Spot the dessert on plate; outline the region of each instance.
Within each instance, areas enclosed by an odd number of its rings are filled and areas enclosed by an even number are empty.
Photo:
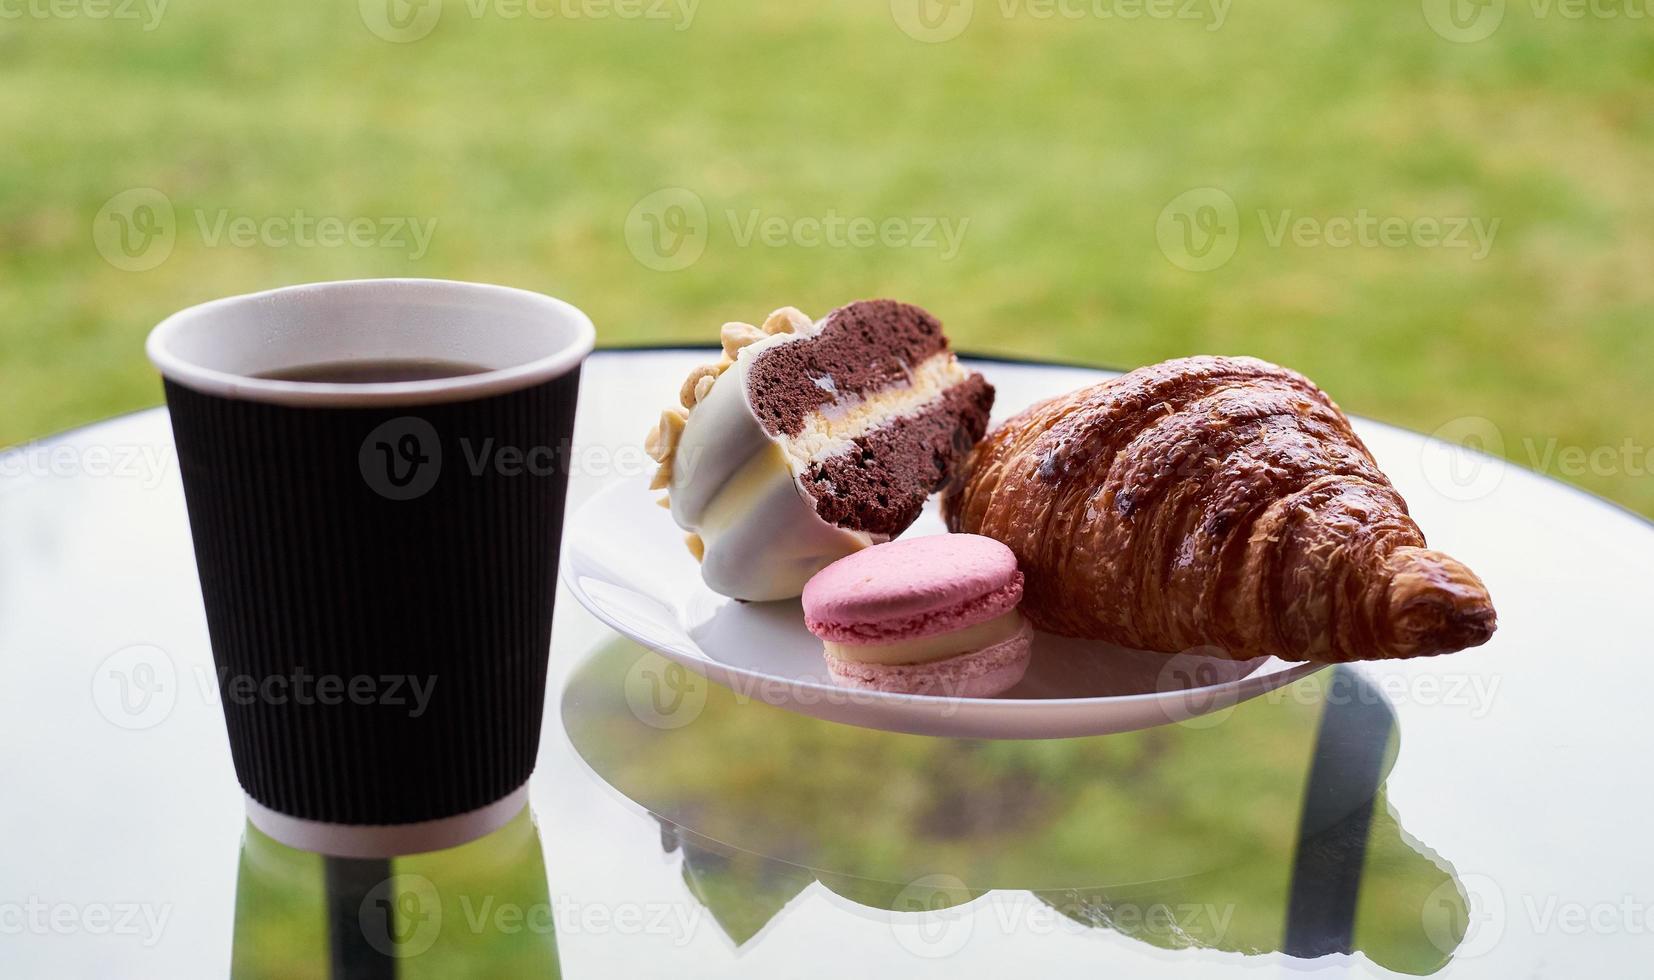
[[[667,491],[666,503],[700,563],[705,584],[721,594],[746,601],[796,598],[812,575],[837,559],[901,534],[917,518],[927,497],[942,486],[986,429],[994,391],[983,378],[958,363],[936,318],[916,305],[873,299],[842,306],[817,322],[791,306],[776,311],[760,326],[731,322],[722,328],[723,358],[695,369],[681,386],[680,406],[665,410],[645,446],[660,465],[652,486]]]
[[[1490,593],[1469,567],[1428,547],[1404,502],[1336,405],[1303,375],[1247,357],[1194,357],[1157,364],[1035,405],[1004,423],[974,448],[963,475],[943,497],[949,529],[991,536],[1010,547],[1028,580],[1023,612],[1041,630],[1170,653],[1214,646],[1237,661],[1264,655],[1325,662],[1429,656],[1486,643],[1497,626]]]
[[[824,641],[824,654],[829,673],[839,685],[900,693],[991,698],[1020,681],[1029,663],[1032,631],[1016,608],[1023,597],[1023,576],[1010,549],[994,539],[968,534],[942,534],[885,543],[842,558],[815,575],[803,590],[803,606],[807,628]]]

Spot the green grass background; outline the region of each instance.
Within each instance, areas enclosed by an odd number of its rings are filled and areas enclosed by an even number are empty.
[[[1429,28],[1420,2],[1323,4],[1304,0],[1235,0],[1224,21],[1153,18],[1038,18],[1007,0],[978,0],[968,29],[945,43],[922,43],[899,29],[886,0],[798,4],[736,0],[700,4],[690,21],[575,17],[511,19],[451,2],[427,38],[394,44],[369,32],[355,2],[268,4],[173,0],[156,23],[80,16],[0,19],[0,446],[160,401],[160,386],[140,351],[143,334],[170,310],[216,296],[301,281],[386,274],[482,279],[550,291],[589,310],[605,343],[710,339],[719,324],[793,302],[815,315],[850,298],[889,294],[933,307],[962,348],[1128,367],[1193,352],[1258,354],[1307,372],[1351,411],[1429,431],[1462,416],[1486,416],[1503,432],[1506,454],[1530,466],[1550,448],[1632,445],[1632,458],[1560,476],[1654,514],[1654,482],[1643,469],[1654,440],[1654,21],[1542,15],[1530,0],[1510,0],[1497,32],[1479,43],[1453,44]],[[1376,216],[1497,218],[1498,235],[1484,260],[1454,249],[1269,245],[1256,212],[1330,218],[1365,211]],[[279,216],[434,218],[431,250],[213,245],[202,238],[194,215]],[[969,219],[962,249],[949,260],[938,249],[740,244],[727,216]],[[1238,203],[1241,236],[1233,260],[1207,273],[1182,270],[1159,251],[1155,221],[1173,197],[1197,187],[1220,187]],[[162,190],[179,215],[176,247],[157,268],[132,273],[105,261],[94,246],[93,219],[112,196],[134,186]],[[704,254],[686,269],[656,272],[628,251],[625,227],[634,203],[666,186],[691,189],[708,207]]]

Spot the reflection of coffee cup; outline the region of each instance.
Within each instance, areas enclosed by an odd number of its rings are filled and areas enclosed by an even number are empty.
[[[232,754],[254,824],[284,843],[341,856],[381,856],[448,847],[490,832],[519,812],[537,751],[579,369],[595,338],[585,314],[559,300],[503,287],[423,280],[378,280],[301,286],[205,304],[171,316],[152,332],[147,347],[165,382]]]
[[[237,978],[346,977],[356,980],[420,976],[560,976],[556,935],[560,908],[549,892],[541,840],[526,806],[500,829],[474,842],[441,852],[391,859],[321,857],[281,845],[250,825],[243,836],[237,880],[230,975]]]

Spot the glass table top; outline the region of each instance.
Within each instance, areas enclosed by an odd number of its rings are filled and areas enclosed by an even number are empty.
[[[167,420],[159,409],[88,427],[0,455],[0,835],[0,976],[256,976],[998,977],[1008,971],[1144,977],[1249,975],[1519,977],[1634,976],[1654,960],[1654,851],[1644,839],[1649,807],[1647,605],[1654,576],[1654,527],[1638,517],[1535,474],[1372,422],[1357,426],[1432,540],[1482,573],[1500,608],[1501,632],[1484,648],[1430,661],[1338,667],[1218,713],[1126,735],[1047,741],[962,741],[861,730],[796,715],[717,686],[608,631],[560,591],[540,757],[526,810],[501,831],[458,849],[385,861],[342,861],[285,848],[249,827],[231,767]],[[700,352],[599,352],[584,373],[570,509],[612,480],[647,478],[640,438]],[[983,362],[1005,415],[1033,399],[1101,378],[1084,369]]]

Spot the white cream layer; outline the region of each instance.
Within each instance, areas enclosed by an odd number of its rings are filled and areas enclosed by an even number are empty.
[[[942,351],[927,358],[911,369],[909,385],[879,390],[870,397],[838,402],[806,416],[803,428],[799,434],[782,438],[790,454],[805,462],[832,457],[850,449],[852,441],[894,418],[918,414],[943,395],[948,388],[967,379],[970,374],[949,351]]]
[[[849,644],[824,642],[826,655],[845,661],[886,666],[929,663],[984,649],[1009,639],[1023,628],[1024,622],[1019,612],[1013,609],[999,617],[956,631],[913,639],[881,644]]]

